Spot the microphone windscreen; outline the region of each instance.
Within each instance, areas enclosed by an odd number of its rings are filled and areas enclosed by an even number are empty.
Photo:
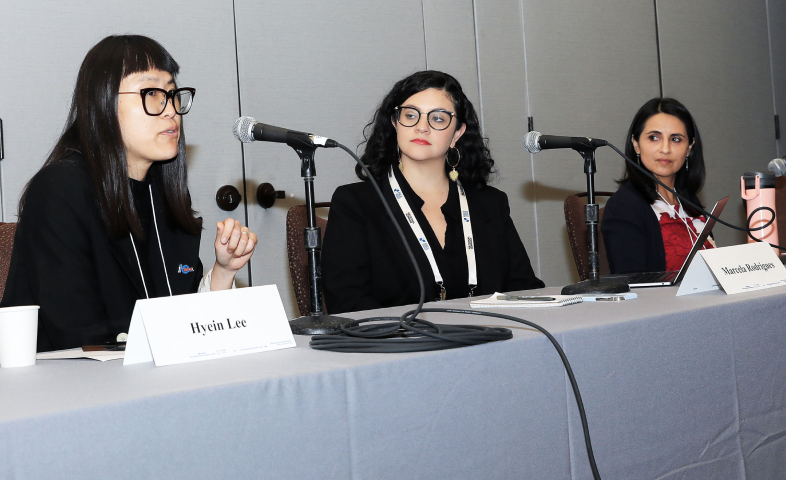
[[[234,136],[240,141],[244,143],[249,143],[255,141],[252,130],[257,121],[252,117],[246,116],[237,119],[234,124],[233,129]]]
[[[778,158],[769,162],[768,170],[774,173],[776,177],[786,175],[786,163],[783,158]]]
[[[541,151],[539,140],[541,136],[541,133],[536,131],[529,131],[525,136],[523,140],[523,144],[526,150],[533,154]]]

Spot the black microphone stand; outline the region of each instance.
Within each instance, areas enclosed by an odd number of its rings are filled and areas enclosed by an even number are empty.
[[[323,293],[321,283],[321,229],[316,224],[316,220],[313,182],[316,175],[314,157],[316,147],[298,132],[288,132],[286,143],[296,151],[301,160],[301,175],[304,179],[308,225],[304,230],[304,242],[308,257],[310,308],[309,315],[299,317],[290,321],[290,326],[293,334],[300,335],[326,335],[340,333],[340,325],[355,322],[352,319],[328,315],[322,310]]]
[[[587,138],[586,144],[573,147],[573,149],[580,153],[584,160],[584,171],[587,176],[587,203],[585,207],[585,218],[587,226],[588,234],[589,279],[564,287],[561,292],[562,295],[593,294],[612,294],[623,293],[631,291],[627,281],[613,278],[601,278],[599,271],[598,237],[599,207],[595,202],[594,175],[596,171],[595,156],[596,147],[592,145],[591,139]]]

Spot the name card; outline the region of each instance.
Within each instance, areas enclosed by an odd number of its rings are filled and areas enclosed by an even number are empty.
[[[156,366],[177,364],[287,348],[296,346],[276,285],[263,286],[140,300],[136,302],[129,330],[124,360],[124,365],[155,361]]]
[[[679,296],[722,288],[728,294],[732,294],[786,285],[786,269],[768,244],[760,242],[713,249],[700,250],[691,263],[677,293]]]

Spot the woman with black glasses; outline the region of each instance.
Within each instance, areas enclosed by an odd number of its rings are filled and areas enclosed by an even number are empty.
[[[495,165],[480,130],[477,114],[456,79],[442,72],[421,71],[399,81],[382,101],[364,132],[366,146],[362,159],[380,186],[415,256],[425,281],[427,301],[544,287],[543,282],[537,278],[510,216],[507,195],[486,184]],[[340,187],[334,192],[322,254],[322,269],[326,306],[330,314],[417,303],[420,297],[419,286],[414,268],[398,235],[373,187],[358,166],[357,174],[364,181]]]
[[[186,154],[181,117],[189,112],[196,89],[176,87],[179,65],[158,42],[143,36],[109,36],[89,50],[79,71],[66,127],[41,170],[28,182],[19,205],[19,218],[6,289],[0,306],[39,305],[38,351],[44,351],[124,340],[137,299],[232,288],[236,272],[247,263],[257,243],[257,236],[231,218],[217,224],[215,266],[205,275],[198,255],[202,222],[192,208],[187,185]]]

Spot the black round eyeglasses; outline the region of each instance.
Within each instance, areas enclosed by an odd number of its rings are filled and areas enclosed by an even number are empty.
[[[436,109],[426,113],[428,124],[435,130],[444,130],[449,127],[456,113],[441,109]],[[422,113],[415,107],[411,107],[399,106],[394,108],[397,121],[403,126],[408,127],[413,127],[418,124]]]

